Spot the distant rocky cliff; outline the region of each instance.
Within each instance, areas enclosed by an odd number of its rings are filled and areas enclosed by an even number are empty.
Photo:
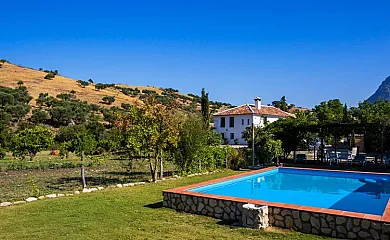
[[[390,76],[386,78],[379,87],[377,91],[369,98],[367,100],[371,103],[373,103],[378,100],[389,100],[390,102]]]

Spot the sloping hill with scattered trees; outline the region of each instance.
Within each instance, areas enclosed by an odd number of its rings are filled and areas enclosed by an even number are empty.
[[[121,106],[123,103],[128,104],[134,104],[142,98],[141,95],[146,92],[146,94],[155,92],[160,96],[164,90],[159,88],[142,86],[129,86],[122,84],[104,84],[94,83],[92,79],[88,80],[76,80],[59,75],[57,70],[36,70],[16,65],[2,61],[0,69],[0,85],[12,88],[18,87],[18,82],[22,81],[33,98],[32,105],[36,105],[34,100],[38,98],[40,93],[48,93],[49,96],[56,96],[63,93],[70,93],[76,98],[82,101],[86,101],[91,104],[95,104],[103,106],[108,105],[102,99],[107,96],[115,98],[115,101],[110,104],[112,106]],[[192,97],[188,97],[188,99],[192,99]],[[185,97],[185,95],[179,94]]]

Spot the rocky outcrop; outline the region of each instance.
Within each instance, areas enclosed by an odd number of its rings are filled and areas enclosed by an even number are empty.
[[[384,80],[377,90],[371,97],[367,99],[370,103],[373,103],[378,100],[389,100],[390,102],[390,76]]]

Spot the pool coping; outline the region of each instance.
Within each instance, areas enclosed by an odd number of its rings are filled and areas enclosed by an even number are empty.
[[[244,203],[250,203],[260,205],[269,205],[267,206],[296,210],[307,211],[315,213],[331,214],[333,215],[347,217],[357,218],[375,221],[378,221],[386,223],[390,223],[390,199],[388,202],[384,211],[382,215],[376,215],[345,211],[340,210],[336,210],[325,208],[319,208],[299,205],[265,201],[261,200],[256,200],[252,199],[223,196],[211,194],[200,193],[188,191],[193,188],[200,187],[225,181],[235,179],[260,173],[280,168],[293,169],[304,170],[323,171],[342,172],[349,173],[389,175],[388,173],[364,172],[354,171],[332,170],[312,168],[281,167],[268,167],[262,169],[251,171],[230,176],[211,180],[204,182],[198,183],[163,191],[165,193],[184,194],[189,196],[200,197],[205,197],[220,200],[232,201]]]

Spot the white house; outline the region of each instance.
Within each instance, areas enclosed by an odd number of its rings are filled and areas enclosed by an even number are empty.
[[[246,104],[222,111],[217,113],[213,115],[215,131],[222,134],[222,138],[228,140],[228,144],[248,144],[242,137],[242,133],[246,128],[251,126],[253,122],[254,126],[264,126],[265,120],[269,123],[276,121],[281,118],[294,117],[294,115],[272,106],[265,106],[261,104],[261,98],[258,97],[254,99],[256,104]]]

